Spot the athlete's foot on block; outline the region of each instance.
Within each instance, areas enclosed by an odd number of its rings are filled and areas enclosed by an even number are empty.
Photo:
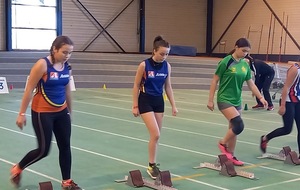
[[[229,160],[233,162],[232,163],[236,166],[243,166],[244,164],[245,163],[239,160],[235,157],[233,155],[232,159]]]
[[[147,171],[147,172],[151,178],[155,180],[159,174],[160,171],[158,167],[157,166],[159,165],[155,164],[152,166],[148,166]]]
[[[62,190],[82,190],[82,188],[81,188],[71,179],[67,180],[62,181],[61,187],[62,185]]]
[[[10,176],[10,180],[13,185],[17,188],[20,187],[21,176],[22,170],[17,166],[19,165],[14,165],[11,169],[10,174],[11,172]]]
[[[228,159],[232,159],[233,157],[231,153],[229,152],[228,151],[226,145],[219,143],[218,142],[218,147],[221,152],[221,153],[226,155]]]

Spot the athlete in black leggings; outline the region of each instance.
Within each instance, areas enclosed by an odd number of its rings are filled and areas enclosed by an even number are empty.
[[[63,190],[82,190],[71,178],[71,149],[70,145],[71,127],[71,117],[72,109],[70,84],[69,82],[71,73],[70,66],[67,61],[70,57],[73,50],[73,42],[66,36],[58,36],[53,42],[48,56],[38,60],[34,65],[31,70],[29,79],[23,96],[19,114],[16,121],[17,126],[21,129],[26,125],[26,110],[32,98],[31,109],[32,124],[37,138],[38,146],[37,148],[29,152],[22,158],[20,162],[13,166],[11,170],[11,181],[16,187],[20,186],[21,174],[24,169],[48,155],[51,144],[52,136],[52,132],[54,133],[59,151],[59,161],[62,177],[62,183],[61,185]],[[36,90],[33,96],[31,95],[35,87]]]
[[[262,91],[265,99],[268,103],[268,107],[267,110],[269,111],[274,110],[274,107],[271,98],[269,90],[273,79],[274,79],[275,72],[274,69],[265,62],[261,60],[255,59],[254,59],[249,55],[248,54],[245,58],[249,60],[250,69],[253,71],[255,78],[255,84],[260,92]],[[258,99],[256,98],[257,105],[256,105],[252,107],[253,109],[260,108],[264,108],[264,107]]]
[[[296,65],[291,66],[287,72],[287,76],[282,92],[282,94],[280,102],[280,106],[278,112],[282,116],[283,122],[283,127],[275,129],[275,130],[266,135],[261,136],[260,148],[263,153],[267,152],[266,151],[268,141],[269,141],[274,138],[277,137],[285,135],[290,134],[292,130],[294,120],[295,120],[298,132],[297,139],[299,152],[300,154],[300,137],[299,133],[300,129],[300,67],[298,64],[294,64]]]

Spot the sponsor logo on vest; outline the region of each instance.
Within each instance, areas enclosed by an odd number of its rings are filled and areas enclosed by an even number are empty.
[[[164,73],[157,73],[156,76],[159,77],[166,77],[168,75]]]
[[[69,74],[62,74],[61,73],[60,78],[69,78]]]

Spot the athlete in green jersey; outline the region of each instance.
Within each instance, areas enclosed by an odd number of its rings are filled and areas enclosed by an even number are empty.
[[[229,160],[233,162],[234,165],[238,165],[240,166],[244,164],[243,162],[239,160],[234,156],[234,152],[238,135],[242,132],[244,128],[244,124],[241,115],[241,103],[242,99],[241,96],[243,84],[245,80],[249,88],[252,92],[261,102],[266,108],[267,103],[259,91],[251,78],[251,72],[248,63],[243,59],[249,52],[251,48],[250,44],[248,40],[244,38],[240,38],[235,45],[235,49],[227,56],[219,62],[217,69],[213,77],[210,89],[209,98],[207,106],[212,112],[214,109],[214,95],[219,81],[219,89],[217,95],[217,103],[219,109],[229,122],[229,128],[223,139],[220,140],[218,146],[221,152],[227,156]]]

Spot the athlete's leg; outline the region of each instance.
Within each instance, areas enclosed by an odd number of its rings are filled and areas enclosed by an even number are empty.
[[[269,108],[270,107],[273,106],[273,105],[270,94],[270,88],[272,81],[274,77],[274,75],[269,75],[267,76],[266,76],[264,81],[262,91],[265,99],[268,103]]]
[[[226,118],[229,122],[229,127],[224,137],[220,141],[221,144],[224,144],[228,146],[228,151],[233,152],[235,148],[236,142],[237,137],[236,139],[237,133],[236,135],[232,129],[234,127],[232,121],[233,118],[235,118],[240,115],[239,111],[233,106],[227,108],[219,111],[223,112],[222,113]]]
[[[21,174],[23,170],[27,167],[43,158],[48,155],[51,143],[52,135],[53,120],[52,119],[51,114],[39,113],[33,111],[31,112],[32,116],[32,123],[37,139],[38,147],[35,149],[29,152],[24,156],[20,162],[11,168],[11,182],[17,187],[19,186],[21,178]]]
[[[54,134],[56,138],[57,144],[59,151],[59,162],[61,170],[62,177],[63,181],[71,178],[70,174],[71,170],[71,149],[70,145],[71,129],[71,121],[69,113],[67,109],[64,110],[56,114],[56,117],[53,130]]]
[[[32,123],[37,139],[38,145],[37,149],[35,149],[27,153],[27,155],[20,161],[19,165],[21,169],[24,169],[30,165],[47,156],[49,152],[51,143],[52,136],[53,122],[51,115],[51,114],[42,113],[38,113],[33,111],[31,112],[32,116]]]
[[[294,118],[295,120],[298,133],[297,134],[297,140],[299,153],[300,155],[300,133],[299,135],[300,131],[300,102],[298,102],[295,106],[295,113]]]
[[[232,154],[234,154],[235,146],[236,148],[237,135],[235,135],[230,139],[229,139],[227,144],[228,146],[228,151],[232,152]],[[232,122],[229,122],[229,129],[233,127]],[[238,111],[241,117],[241,110],[238,110]]]
[[[159,116],[153,112],[149,112],[141,114],[141,116],[149,132],[150,137],[149,138],[148,148],[149,156],[149,163],[156,163],[156,153],[157,149],[158,141],[160,137],[160,127],[158,123],[156,118]],[[162,117],[163,113],[160,113],[162,119]]]

